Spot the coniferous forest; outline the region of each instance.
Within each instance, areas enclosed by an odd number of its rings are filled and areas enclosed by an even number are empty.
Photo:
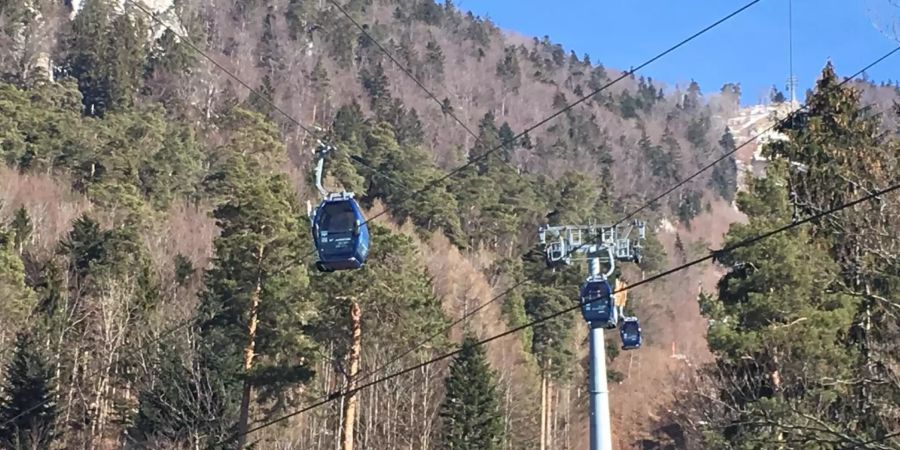
[[[585,267],[547,268],[536,235],[541,224],[613,223],[678,182],[685,184],[640,212],[648,230],[641,263],[623,265],[614,277],[632,284],[679,264],[889,187],[900,180],[900,87],[846,79],[826,61],[804,108],[776,127],[782,138],[760,144],[768,163],[762,176],[741,179],[735,153],[744,143],[726,124],[740,112],[740,80],[720,87],[670,86],[618,70],[552,42],[503,32],[489,20],[434,0],[124,0],[0,0],[0,393],[0,449],[346,449],[349,442],[362,449],[574,449],[587,447],[586,325],[574,311],[480,346],[479,341],[576,305]],[[625,355],[613,341],[607,351],[616,448],[765,449],[896,449],[900,442],[900,196],[896,190],[728,253],[671,280],[628,290],[628,307],[645,316],[646,348]],[[363,270],[318,272],[307,207],[320,201],[312,173],[319,140],[335,147],[325,163],[326,186],[354,192],[370,221],[371,253]],[[689,365],[673,360],[676,342],[695,342]],[[534,130],[529,127],[598,89],[598,93]],[[690,175],[724,155],[723,160],[697,177]]]

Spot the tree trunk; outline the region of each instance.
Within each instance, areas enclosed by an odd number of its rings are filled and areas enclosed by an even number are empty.
[[[570,431],[571,427],[570,423],[571,401],[571,386],[567,385],[566,389],[565,410],[565,423],[564,427],[565,443],[565,449],[568,450],[571,448]]]
[[[506,386],[505,400],[504,415],[504,435],[507,437],[506,442],[506,448],[509,449],[512,442],[513,441],[511,428],[512,420],[511,391],[511,382],[507,380],[505,384]]]
[[[542,370],[541,379],[541,420],[540,443],[540,450],[546,450],[547,411],[547,381],[546,372]]]
[[[554,436],[555,430],[556,412],[554,394],[554,389],[552,380],[548,380],[547,386],[547,450],[553,450],[555,447],[555,441]]]
[[[244,351],[244,362],[243,366],[245,374],[249,374],[255,353],[255,340],[258,323],[258,315],[262,285],[262,275],[260,272],[257,277],[255,289],[251,299],[251,304],[248,327],[248,342]],[[243,449],[246,444],[246,435],[249,428],[249,407],[252,390],[252,386],[249,378],[244,380],[239,420],[237,429],[238,437],[237,449]],[[260,267],[264,251],[264,245],[259,246],[257,258],[258,267]]]
[[[350,350],[347,375],[347,390],[348,394],[345,398],[343,414],[344,420],[341,436],[341,450],[353,450],[354,442],[354,429],[356,421],[356,412],[358,400],[356,392],[354,392],[357,382],[357,376],[359,368],[359,360],[361,349],[361,313],[358,303],[352,299],[350,311],[352,340]]]

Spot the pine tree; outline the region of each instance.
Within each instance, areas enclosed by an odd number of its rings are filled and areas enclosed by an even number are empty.
[[[197,448],[208,439],[211,443],[217,441],[216,437],[224,435],[229,431],[230,424],[220,419],[226,417],[227,411],[220,409],[223,405],[211,390],[206,389],[209,372],[201,370],[193,370],[182,362],[180,354],[171,347],[161,353],[160,358],[155,365],[156,381],[140,393],[138,410],[133,425],[128,431],[129,437],[144,447],[153,448],[156,442],[182,446],[184,448]]]
[[[718,286],[718,295],[702,298],[701,308],[712,320],[707,339],[717,360],[712,374],[717,398],[729,399],[723,407],[707,404],[695,407],[713,422],[702,431],[709,447],[745,448],[750,439],[783,447],[802,442],[805,449],[863,448],[874,442],[893,449],[900,440],[891,436],[897,409],[887,405],[900,396],[895,379],[897,358],[889,349],[899,337],[885,298],[895,298],[898,285],[896,248],[900,217],[895,201],[880,203],[865,203],[725,255],[718,260],[730,269]],[[876,118],[859,109],[859,90],[842,84],[829,63],[808,99],[808,108],[778,128],[788,139],[771,142],[763,151],[770,160],[765,177],[751,180],[749,192],[738,194],[738,205],[750,223],[731,226],[726,245],[789,223],[796,207],[802,216],[832,208],[896,181],[900,149],[895,138],[886,143]],[[821,380],[854,380],[830,383]]]
[[[156,40],[153,47],[149,50],[147,58],[147,66],[145,77],[150,77],[154,75],[166,74],[177,75],[189,71],[196,63],[197,59],[196,54],[189,49],[186,45],[181,42],[173,31],[167,28]]]
[[[483,347],[474,345],[476,341],[471,335],[467,335],[463,342],[461,351],[450,365],[449,375],[445,382],[446,394],[439,411],[442,427],[438,447],[445,450],[500,450],[504,442],[503,421],[497,397],[495,375],[489,364]]]
[[[507,46],[504,51],[504,57],[497,63],[496,74],[500,77],[504,84],[505,89],[515,93],[521,85],[521,71],[517,55],[517,49],[513,46]]]
[[[557,317],[534,328],[532,332],[532,352],[536,357],[540,370],[552,378],[565,379],[570,373],[574,358],[572,351],[572,331],[575,326],[575,318],[574,313],[568,313]],[[554,314],[571,305],[571,298],[562,290],[555,287],[541,286],[528,290],[524,295],[524,310],[531,321]]]
[[[425,63],[432,78],[439,81],[443,80],[445,57],[442,48],[435,41],[429,41],[426,45]]]
[[[0,343],[4,344],[12,337],[12,333],[23,325],[35,304],[34,294],[25,281],[25,268],[21,258],[15,248],[13,233],[0,228]]]
[[[729,202],[733,201],[737,188],[737,166],[734,156],[730,156],[714,166],[709,183],[712,188],[724,199]],[[730,130],[726,128],[726,130],[719,142],[720,149],[725,155],[735,151],[735,142]]]
[[[720,398],[729,398],[730,410],[716,412],[714,405],[708,405],[710,414],[719,416],[712,428],[720,430],[717,438],[737,446],[751,438],[772,442],[809,441],[808,448],[833,448],[818,446],[826,437],[823,430],[830,427],[854,426],[845,411],[845,400],[853,389],[850,385],[819,383],[822,379],[846,379],[855,354],[841,345],[842,336],[850,325],[858,300],[848,295],[833,292],[823,280],[834,279],[837,267],[804,229],[794,232],[781,234],[723,256],[719,261],[730,270],[718,284],[718,294],[701,300],[701,309],[712,321],[708,334],[710,348],[717,357],[715,376]],[[778,180],[785,164],[771,166],[767,178],[753,179],[750,193],[739,195],[738,206],[751,219],[747,225],[734,225],[728,234],[726,244],[732,244],[789,222],[791,211],[785,186]],[[807,423],[813,417],[825,425],[806,428],[794,426]]]
[[[783,104],[786,100],[784,93],[780,91],[777,87],[773,85],[770,91],[770,101],[775,104]]]
[[[830,258],[839,265],[841,277],[836,283],[838,292],[853,292],[861,300],[846,340],[847,351],[859,355],[854,365],[852,378],[860,380],[854,387],[843,415],[837,418],[853,417],[855,422],[846,425],[852,435],[879,437],[891,433],[894,411],[882,403],[883,398],[900,398],[900,387],[888,381],[897,375],[884,367],[899,364],[900,359],[888,350],[899,337],[889,304],[881,300],[896,297],[898,282],[897,262],[899,258],[897,237],[900,233],[900,211],[894,193],[883,200],[862,203],[810,225],[813,234],[828,250]],[[892,184],[900,177],[900,146],[896,137],[884,132],[879,116],[862,107],[860,90],[850,85],[844,85],[829,62],[823,70],[813,94],[808,97],[806,110],[799,113],[795,120],[785,122],[779,128],[789,139],[776,142],[764,149],[766,156],[792,162],[782,176],[795,195],[795,203],[801,217],[835,207]],[[890,442],[895,445],[900,439]]]
[[[138,18],[141,14],[116,14],[110,0],[85,0],[82,9],[72,22],[64,70],[78,80],[79,88],[83,95],[84,112],[88,115],[101,117],[109,110],[129,108],[144,76],[144,64],[146,53],[144,34],[144,25]]]
[[[274,89],[271,78],[267,73],[262,79],[261,84],[256,90],[257,93],[251,94],[248,103],[248,108],[266,116],[267,118],[272,119],[275,112],[274,108],[272,106],[274,103]]]
[[[483,155],[495,149],[500,143],[499,131],[496,125],[494,114],[489,111],[483,117],[479,125],[479,134],[478,139],[475,144],[470,153],[470,159],[481,158],[475,163],[478,173],[482,175],[486,174],[490,168],[497,167],[499,164],[497,152],[495,151],[483,157]]]
[[[14,234],[14,239],[16,250],[20,253],[22,252],[24,244],[30,239],[33,231],[33,225],[27,211],[23,205],[16,212],[11,224],[11,230]]]
[[[106,99],[105,103],[110,110],[125,110],[133,105],[135,96],[142,85],[147,51],[145,24],[139,19],[144,16],[138,12],[131,13],[127,12],[117,15],[112,19],[107,37],[109,41],[106,47],[108,52],[102,64],[105,69]]]
[[[363,68],[360,72],[360,76],[363,87],[369,95],[371,107],[378,115],[386,111],[391,103],[390,85],[389,80],[384,71],[383,64],[379,63],[370,68]]]
[[[101,115],[109,107],[108,82],[103,61],[108,54],[108,35],[112,12],[112,7],[109,0],[85,0],[80,11],[72,22],[70,35],[67,43],[68,51],[68,56],[65,62],[65,71],[78,80],[78,85],[83,97],[84,112],[89,115]]]
[[[53,366],[41,353],[33,337],[21,332],[17,337],[15,349],[12,359],[7,368],[0,398],[0,440],[0,446],[11,449],[48,448],[56,436],[54,429],[57,415],[55,397],[52,386]]]
[[[275,29],[275,20],[274,7],[269,5],[263,20],[263,30],[257,48],[258,67],[262,68],[266,75],[271,74],[280,67],[282,58]]]
[[[174,258],[174,264],[175,268],[174,273],[177,284],[183,287],[191,277],[193,277],[197,270],[191,260],[179,253]]]
[[[250,120],[255,115],[244,112],[235,117],[242,123],[223,152],[230,156],[219,169],[219,190],[221,202],[213,213],[222,232],[214,242],[216,253],[211,268],[207,271],[200,306],[201,365],[208,375],[211,391],[207,395],[218,402],[219,420],[225,429],[232,426],[239,432],[247,430],[252,399],[264,404],[289,387],[306,381],[313,375],[310,367],[314,345],[304,333],[314,312],[306,289],[308,282],[304,267],[296,263],[309,249],[309,241],[299,219],[301,215],[293,190],[284,175],[274,175],[270,172],[278,159],[281,148],[275,130],[265,124]]]
[[[688,88],[688,93],[684,96],[683,105],[682,105],[685,110],[691,111],[700,108],[701,90],[699,84],[694,80],[692,80]]]
[[[499,152],[501,159],[505,162],[509,163],[512,159],[513,153],[516,147],[515,134],[510,126],[508,122],[504,122],[501,126],[498,132],[498,141],[502,146]]]
[[[423,256],[409,236],[394,232],[377,224],[370,224],[371,253],[366,267],[358,271],[341,271],[321,277],[311,277],[311,291],[323,306],[316,322],[316,336],[323,341],[333,342],[338,346],[336,354],[345,355],[350,345],[347,311],[350,297],[361,307],[364,355],[367,351],[391,354],[405,350],[406,342],[414,340],[433,329],[440,329],[446,325],[447,319],[441,308],[440,299],[435,296],[428,272],[423,267]],[[424,348],[419,352],[409,355],[409,359],[413,360],[432,351]],[[441,348],[447,344],[441,338],[434,342],[435,347]],[[376,359],[370,363],[376,365],[384,362]],[[373,348],[376,342],[380,343],[378,349]],[[401,365],[405,365],[403,361],[396,361]]]

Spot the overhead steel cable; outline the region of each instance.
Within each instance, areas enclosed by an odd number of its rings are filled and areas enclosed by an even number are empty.
[[[503,148],[514,143],[529,133],[542,126],[596,95],[687,44],[750,8],[762,0],[752,0],[741,7],[679,42],[610,81],[572,103],[565,106],[511,138],[477,156],[461,166],[429,182],[421,188],[406,196],[407,200],[417,197]],[[247,89],[289,120],[311,135],[315,135],[312,130],[290,115],[222,65],[191,42],[190,38],[179,33],[138,0],[124,0],[133,5],[160,25],[167,28],[192,49]],[[363,224],[367,224],[389,212],[391,208],[386,205],[381,211],[366,219]],[[379,170],[367,164],[359,157],[351,159],[383,177],[390,179],[387,175],[381,174]],[[354,20],[345,9],[336,4],[334,0],[328,0],[344,14],[349,16],[356,26],[364,30],[360,23]],[[382,46],[368,34],[366,35],[396,63],[396,59]],[[316,254],[314,250],[300,258],[299,262],[311,255]],[[433,99],[438,98],[425,89]],[[467,131],[474,134],[467,126]],[[392,180],[399,185],[403,184]]]
[[[265,103],[301,129],[311,136],[316,136],[316,126],[311,127],[303,124],[277,105],[271,100],[252,87],[238,76],[198,47],[185,35],[175,30],[139,0],[124,0],[125,2],[134,6],[140,11],[149,17],[155,22],[169,30],[183,43],[223,72],[229,77],[245,88],[253,95]],[[375,168],[370,166],[363,159],[355,158],[354,160],[374,172],[379,176],[393,183],[404,187],[403,184],[382,173]]]
[[[203,51],[198,48],[187,36],[175,30],[161,19],[140,0],[123,0],[135,7],[153,20],[173,33],[179,40],[223,72],[230,78],[234,80],[253,94],[307,133],[314,136],[315,134],[313,130],[291,116],[272,101],[267,98],[240,78],[230,70]]]
[[[618,77],[601,86],[588,94],[565,106],[543,119],[528,127],[523,131],[479,155],[457,168],[434,180],[422,188],[410,194],[407,199],[415,198],[430,189],[434,188],[444,181],[463,171],[494,153],[516,142],[520,139],[582,103],[583,103],[621,81],[701,36],[750,8],[762,0],[753,0],[727,15],[642,63],[636,67],[624,72]],[[389,209],[385,209],[367,220],[367,222],[375,219],[387,213]]]
[[[528,129],[528,130],[514,137],[482,155],[480,158],[486,157],[488,153],[495,151],[503,146],[516,141],[530,131],[539,127],[578,104],[637,71],[656,60],[669,53],[760,1],[756,0],[746,5],[740,9],[704,29],[634,69],[633,69],[595,91]],[[311,130],[278,107],[212,58],[198,48],[188,39],[174,30],[157,16],[135,0],[124,0],[136,7],[156,22],[167,28],[175,34],[190,48],[200,54],[206,59],[272,107],[308,133],[313,134]],[[149,343],[158,342],[164,337],[195,322],[199,317],[194,317],[166,331]],[[473,314],[481,310],[489,304],[497,300],[514,289],[530,281],[526,279],[517,283],[489,301],[474,310]],[[441,181],[464,169],[464,166],[441,178]],[[145,344],[142,348],[136,349],[132,353],[136,353],[149,344]],[[380,212],[376,217],[384,214],[387,210]],[[369,167],[373,171],[380,174],[376,169]],[[476,161],[471,161],[466,165],[470,165]],[[30,410],[41,406],[37,405]]]
[[[576,101],[566,106],[517,135],[471,160],[462,166],[438,178],[412,194],[409,198],[418,196],[509,144],[513,143],[528,133],[540,127],[590,98],[665,56],[744,11],[762,0],[753,0],[744,6],[641,64]],[[293,117],[222,64],[202,50],[183,34],[175,30],[139,0],[124,0],[155,22],[169,30],[189,48],[197,53],[269,106],[310,135],[315,136],[315,131]],[[198,318],[196,316],[164,332],[150,343],[157,342],[174,332],[195,323]],[[37,404],[2,424],[10,423],[19,417],[43,405]],[[366,221],[367,223],[387,213],[390,208],[386,208]],[[128,353],[127,357],[134,356],[149,345],[147,344]],[[372,166],[367,167],[382,176],[390,179]],[[298,259],[299,263],[316,250]],[[354,158],[356,162],[364,163],[360,158]],[[340,10],[346,14],[346,10],[338,6]],[[379,47],[384,48],[373,39]],[[466,127],[467,132],[474,133]],[[484,305],[477,311],[483,310]],[[524,283],[518,283],[516,287]],[[455,120],[460,121],[454,116]]]
[[[471,159],[466,163],[427,183],[421,188],[403,196],[405,200],[413,199],[438,186],[445,181],[458,174],[494,153],[514,143],[529,133],[537,129],[577,106],[655,62],[747,10],[762,0],[753,0],[656,55],[608,82],[588,94],[565,106],[516,135],[500,143],[494,147]],[[438,98],[426,88],[376,40],[369,34],[359,22],[334,0],[329,0],[340,12],[348,17],[353,23],[358,28],[399,67],[413,79],[433,100]],[[386,205],[383,209],[374,215],[366,219],[362,224],[367,224],[386,214],[392,209]],[[351,157],[352,160],[363,164],[375,173],[380,172],[367,163],[360,157]],[[478,140],[477,135],[456,117],[452,117]],[[304,257],[316,254],[314,249]]]
[[[873,200],[900,189],[900,182],[881,190],[876,191],[855,200],[809,216],[801,220],[797,220],[764,233],[744,239],[738,242],[710,252],[707,255],[659,273],[624,288],[613,290],[611,296],[627,289],[633,289],[659,280],[707,261],[714,261],[729,253],[741,248],[750,246],[776,235],[866,202]],[[461,353],[461,348],[440,355],[422,363],[416,364],[346,391],[334,391],[324,399],[291,413],[266,422],[251,429],[242,434],[235,434],[214,444],[210,448],[215,448],[225,443],[276,424],[319,407],[346,396],[447,359]],[[583,303],[564,309],[476,342],[472,346],[481,346],[572,312],[582,308]]]
[[[411,194],[408,198],[412,198],[423,193],[434,186],[471,166],[480,160],[509,145],[513,144],[527,134],[591,98],[675,50],[741,13],[760,1],[755,0],[734,11],[634,68],[559,110],[516,135],[439,178],[434,182]],[[392,358],[387,362],[373,369],[357,375],[357,379],[364,379],[380,371],[429,343],[508,294],[531,280],[525,279],[514,284],[484,303],[475,308],[428,337],[415,346]],[[345,9],[335,0],[327,0],[336,8],[368,39],[435,102],[443,108],[443,103],[377,40]],[[478,135],[453,113],[449,115],[478,142]],[[386,208],[365,221],[367,223],[387,213],[388,209]],[[361,162],[361,158],[352,158]]]
[[[529,133],[542,126],[582,103],[669,54],[740,14],[762,0],[753,0],[688,37],[629,70],[586,95],[560,109],[511,138],[477,156],[461,166],[432,181],[408,195],[407,199],[415,198],[499,150],[517,141]],[[175,30],[138,0],[124,0],[137,8],[160,25],[167,28],[189,47],[259,98],[293,123],[311,135],[315,135],[313,131],[257,91],[220,63],[193,44],[189,38]],[[404,67],[376,40],[342,7],[334,0],[328,0],[341,12],[345,15],[396,64],[420,86],[433,100],[440,101]],[[388,212],[390,208],[386,206],[383,210],[366,220],[365,225]],[[390,179],[375,168],[368,165],[360,158],[350,158],[385,177]],[[477,139],[477,135],[454,115],[452,117]]]
[[[446,111],[443,102],[416,77],[409,68],[405,67],[399,60],[368,32],[365,27],[361,24],[336,0],[327,0],[341,13],[370,41],[396,66],[422,90],[431,99],[440,107],[443,113],[448,115],[466,131],[467,133],[478,141],[478,135],[451,111]]]
[[[767,127],[762,131],[754,135],[732,150],[725,153],[718,158],[704,166],[686,178],[681,180],[638,208],[625,215],[624,217],[615,223],[617,225],[625,222],[682,186],[694,179],[707,170],[713,167],[727,158],[772,130],[789,122],[794,120],[797,115],[808,108],[810,104],[806,103],[790,113],[782,119]],[[899,46],[879,57],[879,58],[845,79],[838,84],[839,87],[845,85],[873,67],[879,64],[900,51],[900,46]]]
[[[532,280],[526,278],[512,285],[482,304],[467,313],[419,343],[415,346],[392,358],[387,362],[373,369],[364,372],[358,375],[358,379],[364,379],[380,371],[426,345],[436,338],[447,332],[476,314],[488,306],[500,300],[509,293]],[[640,208],[616,222],[613,226],[624,223],[639,212],[665,196],[709,168],[722,161],[735,152],[754,141],[781,123],[792,120],[790,116],[751,137],[734,150],[723,155],[687,179],[680,182]],[[879,58],[843,81],[838,85],[844,85],[900,50],[899,46],[892,51]],[[586,242],[568,251],[562,258],[563,260],[589,244]],[[867,105],[857,110],[864,111],[873,105]]]

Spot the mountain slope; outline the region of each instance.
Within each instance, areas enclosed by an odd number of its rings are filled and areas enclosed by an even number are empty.
[[[534,281],[497,300],[464,325],[483,338],[570,304],[585,271],[580,267],[552,272],[545,269],[533,236],[539,224],[614,220],[735,145],[724,124],[737,113],[739,87],[729,84],[704,97],[697,84],[673,89],[640,77],[628,77],[513,143],[509,138],[621,74],[544,39],[529,39],[503,32],[488,21],[429,0],[353,0],[341,6],[437,96],[431,100],[329,1],[283,0],[181,0],[157,12],[218,63],[219,68],[129,2],[84,0],[77,14],[52,0],[2,3],[0,154],[5,162],[1,224],[28,239],[9,253],[24,263],[9,266],[34,294],[33,314],[47,351],[56,363],[61,415],[59,446],[117,448],[130,441],[157,448],[192,447],[220,439],[241,411],[260,423],[346,387],[349,301],[362,304],[362,371],[371,371],[519,281]],[[583,333],[580,318],[571,313],[546,326],[492,343],[487,356],[496,370],[508,449],[539,448],[541,413],[548,415],[548,440],[556,448],[583,448],[586,404]],[[672,344],[692,361],[708,357],[693,286],[713,273],[706,267],[651,289],[635,289],[631,303],[646,321],[647,351],[610,357],[612,369],[625,379],[612,387],[618,440],[629,443],[653,431],[646,418],[657,415],[678,382],[668,372]],[[388,214],[374,221],[372,262],[362,271],[324,276],[310,268],[308,229],[298,200],[316,200],[309,176],[315,137],[338,147],[327,164],[328,185],[353,189],[371,217],[387,208]],[[624,277],[634,280],[714,241],[736,214],[729,207],[737,187],[737,166],[731,158],[644,212],[652,230],[646,263],[624,268]],[[444,362],[361,392],[357,436],[362,448],[432,448],[441,425],[434,414],[443,400]],[[258,433],[261,447],[332,448],[341,424],[341,404],[336,402],[291,420],[289,429],[272,427]],[[459,327],[389,365],[391,371],[423,361],[452,348],[464,330]],[[46,213],[47,198],[74,198],[59,215]],[[31,218],[31,232],[11,222],[20,205]],[[167,331],[198,313],[207,319],[171,334]],[[259,341],[248,340],[250,316],[261,319]],[[277,271],[263,255],[272,247],[276,261],[298,261]],[[238,384],[254,393],[247,407],[234,395]],[[675,221],[682,250],[662,226]],[[444,174],[468,162],[471,166],[446,179]],[[282,231],[266,241],[270,222]],[[254,96],[225,70],[258,91]],[[40,71],[50,56],[52,77]],[[246,306],[263,299],[261,311]],[[325,130],[311,137],[314,124]]]

